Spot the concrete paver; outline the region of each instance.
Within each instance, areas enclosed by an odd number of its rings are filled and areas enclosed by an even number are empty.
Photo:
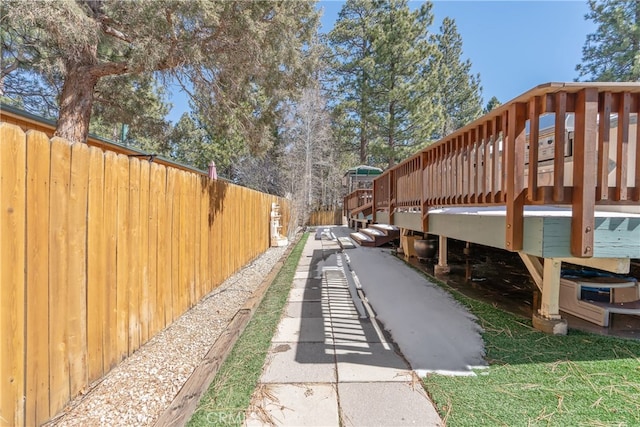
[[[322,240],[309,239],[303,251],[303,256],[298,266],[284,315],[273,338],[260,381],[252,400],[252,408],[245,422],[247,426],[268,425],[297,426],[384,426],[407,425],[441,426],[440,418],[410,367],[387,338],[375,318],[369,318],[347,266],[348,261],[337,242],[326,240],[327,232]]]
[[[289,301],[286,308],[285,317],[299,318],[298,319],[303,317],[308,318],[313,318],[322,317],[323,311],[323,305],[321,301],[315,302],[297,302]]]
[[[348,344],[342,345],[336,342],[335,349],[339,382],[408,382],[412,380],[412,373],[402,358],[391,348],[379,343],[367,343],[363,346],[357,347],[352,344]]]
[[[335,385],[329,384],[269,384],[258,388],[259,397],[254,396],[254,402],[262,411],[251,412],[245,422],[248,427],[270,425],[306,426],[339,426],[339,417],[337,395]]]
[[[269,361],[261,378],[261,382],[266,383],[336,383],[336,371],[334,363],[335,357],[333,346],[328,346],[322,343],[274,343],[271,347],[267,357]]]
[[[327,342],[332,342],[331,327],[328,319],[320,318],[304,318],[304,321],[298,318],[290,318],[284,317],[281,321],[275,334],[272,340],[274,342],[317,342],[322,343]]]
[[[297,302],[310,301],[314,301],[321,302],[322,292],[320,289],[292,289],[289,296],[289,301]]]
[[[342,383],[338,384],[338,394],[340,398],[340,407],[342,414],[343,426],[431,426],[438,425],[440,417],[424,403],[428,398],[419,383],[414,384],[406,383]],[[376,404],[363,405],[363,402],[376,402]]]

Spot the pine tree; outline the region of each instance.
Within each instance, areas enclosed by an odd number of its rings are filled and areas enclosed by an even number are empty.
[[[439,139],[464,126],[479,117],[482,113],[480,76],[471,74],[471,60],[462,61],[462,40],[454,20],[450,18],[445,18],[440,28],[440,32],[434,38],[439,54],[436,58],[434,68],[438,81],[438,96],[439,102],[442,106],[444,119],[441,128],[436,131],[435,139]]]
[[[223,111],[227,116],[234,116],[232,132],[240,133],[249,144],[262,137],[265,123],[269,123],[279,100],[298,88],[308,74],[303,59],[305,45],[317,28],[317,13],[312,2],[262,2],[194,0],[190,1],[144,0],[129,2],[114,0],[63,0],[48,2],[28,2],[16,0],[1,2],[0,32],[3,42],[1,83],[6,85],[8,75],[20,69],[59,83],[60,98],[56,135],[74,142],[85,142],[98,84],[107,77],[155,72],[189,75],[195,87],[208,89],[199,94],[210,98],[201,102],[202,106],[216,105],[203,116],[209,117],[211,112]],[[261,103],[252,102],[256,93],[270,101]]]
[[[578,79],[593,81],[640,81],[640,1],[634,0],[588,0],[590,12],[585,15],[585,19],[593,20],[598,26],[596,32],[588,35],[582,51],[582,64],[575,66],[579,74]]]
[[[372,44],[373,40],[373,28],[375,24],[376,14],[372,0],[348,0],[340,11],[334,27],[328,36],[328,42],[332,52],[332,60],[333,72],[331,77],[333,85],[331,92],[340,101],[335,110],[335,117],[341,122],[342,136],[348,138],[345,143],[352,144],[357,152],[361,163],[367,162],[372,131],[372,114],[370,106],[372,95],[371,81],[374,65]]]
[[[330,36],[330,41],[338,64],[336,73],[339,80],[336,93],[340,97],[336,112],[342,124],[356,130],[337,134],[349,137],[360,137],[360,161],[385,166],[391,166],[428,142],[439,120],[438,105],[434,105],[432,98],[435,92],[436,82],[429,68],[429,61],[436,51],[430,41],[428,28],[432,21],[431,4],[426,2],[414,11],[410,9],[406,0],[380,0],[374,1],[352,0],[346,3]]]
[[[483,111],[484,114],[486,114],[493,110],[501,105],[501,103],[496,96],[493,96],[487,103]]]

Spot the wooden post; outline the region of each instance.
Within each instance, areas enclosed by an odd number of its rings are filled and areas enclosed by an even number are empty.
[[[538,257],[522,252],[518,252],[518,253],[529,272],[531,276],[539,290],[542,290],[543,286],[543,266]]]
[[[523,240],[524,181],[524,160],[526,141],[525,127],[526,119],[526,103],[514,103],[509,108],[509,114],[507,134],[503,141],[503,156],[506,156],[506,228],[505,239],[506,249],[513,251],[522,250]]]
[[[598,110],[598,93],[596,88],[584,89],[578,93],[575,117],[575,122],[573,184],[572,201],[571,246],[571,253],[577,257],[593,257],[594,232],[595,224],[594,212],[595,208],[595,188],[597,180],[597,159],[596,154],[597,138],[596,133]]]
[[[435,274],[444,274],[449,273],[450,269],[447,262],[447,237],[440,234],[439,239],[438,262],[435,268]]]
[[[396,178],[395,169],[391,169],[388,176],[389,188],[389,201],[388,205],[389,211],[389,224],[392,225],[394,224],[394,218],[396,199]]]
[[[429,196],[426,193],[429,187],[428,172],[427,166],[428,162],[427,154],[424,150],[421,154],[421,186],[420,190],[421,196],[421,204],[422,226],[422,231],[426,233],[428,232],[428,209],[429,209],[427,200]]]
[[[631,104],[631,93],[625,92],[619,95],[618,110],[618,127],[616,149],[616,161],[617,165],[616,170],[616,184],[614,196],[616,201],[623,201],[627,200],[627,161],[629,141],[630,108]]]
[[[529,103],[529,123],[530,127],[529,148],[528,188],[527,195],[528,201],[535,201],[537,198],[538,180],[538,152],[539,130],[540,102],[540,97],[533,97]]]
[[[555,98],[555,125],[554,148],[554,178],[553,201],[558,202],[563,201],[564,197],[564,148],[566,124],[565,123],[566,118],[567,92],[557,92]],[[578,115],[576,112],[576,121]]]
[[[559,310],[559,297],[560,285],[561,261],[553,258],[545,258],[543,269],[543,282],[540,313],[545,319],[560,319]]]

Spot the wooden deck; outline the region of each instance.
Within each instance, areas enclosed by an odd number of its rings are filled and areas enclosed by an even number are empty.
[[[401,228],[440,236],[441,248],[449,237],[516,252],[520,254],[542,292],[542,306],[539,314],[545,319],[559,320],[560,267],[563,261],[618,272],[628,271],[629,259],[640,258],[640,133],[637,128],[640,105],[640,83],[547,83],[532,89],[430,146],[385,172],[374,180],[371,198],[373,222],[392,224]],[[345,215],[364,205],[362,194],[351,194],[345,198]],[[440,258],[440,267],[446,267],[446,256]]]

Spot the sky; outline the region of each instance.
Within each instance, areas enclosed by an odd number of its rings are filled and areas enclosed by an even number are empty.
[[[433,4],[434,21],[430,31],[437,33],[444,17],[454,18],[463,41],[463,60],[469,59],[472,64],[472,72],[480,75],[484,104],[494,95],[503,104],[540,84],[551,82],[571,82],[578,76],[574,66],[581,62],[583,47],[588,34],[595,32],[597,26],[591,21],[585,20],[584,16],[589,10],[586,0],[576,1],[471,1],[435,0]],[[344,1],[319,1],[318,6],[322,11],[321,32],[331,31]],[[170,89],[173,93],[171,102],[175,105],[167,118],[175,123],[188,108],[186,99],[175,87]],[[410,1],[411,7],[418,7],[422,2]]]

